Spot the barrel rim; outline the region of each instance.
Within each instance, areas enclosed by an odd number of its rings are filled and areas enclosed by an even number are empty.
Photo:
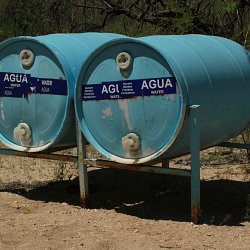
[[[91,53],[83,65],[82,65],[76,80],[74,95],[74,102],[76,114],[77,121],[80,126],[81,130],[86,138],[94,147],[98,151],[106,157],[111,160],[117,162],[127,164],[139,164],[147,162],[151,162],[162,155],[173,145],[177,138],[180,132],[186,116],[187,104],[187,98],[184,94],[186,93],[185,88],[184,79],[180,79],[180,76],[183,74],[176,69],[174,60],[169,56],[165,55],[168,53],[161,53],[162,50],[159,48],[146,42],[142,41],[137,38],[119,38],[108,42],[98,47],[95,51]],[[98,141],[94,137],[90,131],[85,121],[84,116],[82,109],[82,101],[79,102],[79,93],[82,93],[81,89],[82,83],[81,83],[87,71],[89,66],[94,58],[100,53],[106,49],[118,44],[120,43],[137,43],[148,47],[154,50],[166,61],[173,72],[176,78],[179,85],[182,99],[182,103],[181,118],[178,123],[178,125],[172,138],[169,143],[156,152],[148,156],[136,159],[119,157],[112,154],[100,145]]]
[[[38,39],[42,36],[35,37],[29,36],[20,36],[16,37],[10,38],[0,43],[0,51],[2,50],[7,46],[11,45],[12,43],[26,41],[30,41],[34,42],[43,46],[51,52],[61,67],[63,72],[65,76],[65,80],[68,82],[67,87],[68,93],[66,101],[67,104],[66,107],[60,128],[54,136],[54,138],[50,140],[50,142],[44,145],[35,147],[29,147],[18,145],[10,141],[0,132],[0,141],[6,146],[11,149],[19,151],[30,152],[39,152],[47,149],[58,141],[60,136],[63,132],[63,125],[65,121],[70,110],[70,96],[74,95],[69,91],[71,90],[69,86],[70,82],[70,78],[74,79],[73,75],[70,70],[67,70],[67,68],[70,68],[66,59],[63,55],[53,44],[47,43]],[[63,60],[67,65],[67,67],[63,66],[62,61]],[[50,48],[53,47],[53,50]]]

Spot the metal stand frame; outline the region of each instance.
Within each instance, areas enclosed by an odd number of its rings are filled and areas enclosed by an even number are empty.
[[[185,170],[173,168],[169,168],[169,160],[162,162],[162,167],[158,167],[143,165],[128,165],[101,160],[90,159],[86,159],[81,164],[79,159],[78,161],[80,164],[78,165],[79,171],[79,176],[81,199],[81,203],[85,209],[88,203],[83,201],[89,197],[88,190],[88,180],[87,176],[86,165],[84,167],[84,163],[93,166],[104,167],[104,166],[108,167],[133,171],[149,172],[166,174],[170,175],[187,176],[191,177],[191,221],[196,224],[199,222],[200,214],[200,144],[199,121],[198,117],[199,105],[194,105],[190,107],[190,122],[191,140],[190,144],[191,160],[191,170]],[[84,146],[81,137],[82,137],[79,126],[77,123],[78,139],[78,150],[83,150],[83,152],[78,153],[79,156],[84,154]]]
[[[190,119],[191,141],[191,146],[190,150],[191,154],[191,221],[196,224],[199,222],[200,214],[200,138],[199,121],[198,116],[199,118],[199,105],[194,105],[190,107]]]
[[[85,139],[82,134],[80,126],[78,121],[76,121],[77,141],[77,163],[79,179],[80,195],[80,206],[87,209],[88,205],[89,196],[88,179],[87,166],[84,161],[84,160],[86,157],[86,143]]]
[[[196,224],[199,223],[200,213],[200,149],[199,116],[199,105],[194,105],[190,107],[190,127],[191,139],[190,143],[191,161],[191,170],[178,169],[169,167],[169,160],[162,161],[162,166],[140,165],[142,164],[129,165],[103,160],[86,158],[86,145],[87,143],[81,131],[78,121],[76,122],[77,140],[77,156],[66,155],[47,153],[32,153],[15,151],[13,150],[0,148],[0,154],[18,156],[45,159],[67,161],[77,163],[79,177],[80,197],[80,206],[83,208],[87,208],[89,199],[88,180],[87,166],[100,167],[105,167],[132,171],[143,172],[158,173],[162,174],[183,176],[187,176],[191,178],[191,221]],[[226,142],[218,145],[224,147],[235,147],[245,149],[250,149],[250,144],[246,145],[235,143],[230,143]]]

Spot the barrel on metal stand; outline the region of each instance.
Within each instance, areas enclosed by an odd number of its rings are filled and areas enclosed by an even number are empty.
[[[64,147],[70,147],[76,145],[76,140],[73,98],[74,87],[76,78],[82,65],[86,59],[96,48],[109,41],[121,37],[120,35],[100,33],[85,33],[81,34],[56,34],[44,36],[32,37],[18,37],[7,40],[1,43],[0,48],[0,140],[7,146],[15,150],[33,152]]]
[[[124,38],[118,41],[112,41],[102,46],[89,57],[86,63],[82,68],[77,81],[75,95],[75,101],[76,113],[81,124],[81,129],[88,140],[97,150],[110,159],[122,163],[128,164],[160,161],[189,153],[190,149],[189,109],[190,105],[200,105],[200,128],[201,148],[209,147],[236,136],[250,125],[250,57],[246,49],[233,41],[219,37],[196,35],[184,35],[182,36],[155,36],[133,39]]]

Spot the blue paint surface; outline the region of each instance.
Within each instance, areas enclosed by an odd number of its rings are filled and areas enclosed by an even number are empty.
[[[86,72],[81,71],[76,90],[76,107],[79,118],[84,129],[83,131],[86,137],[95,147],[101,146],[97,149],[107,155],[107,152],[111,152],[115,155],[126,159],[131,158],[150,157],[151,154],[156,152],[166,145],[174,133],[181,117],[183,102],[178,81],[169,66],[161,55],[148,47],[139,45],[132,39],[127,42],[121,44],[117,43],[95,54],[95,60],[90,60],[89,65],[86,65]],[[121,139],[129,133],[135,133],[140,137],[141,145],[141,151],[132,156],[124,150]],[[127,75],[122,75],[121,71],[117,70],[116,57],[122,51],[129,51],[133,59],[133,65]],[[98,88],[97,98],[103,91],[102,99],[97,101],[87,101],[83,100],[83,90],[87,88],[91,92]],[[161,82],[168,82],[167,86]],[[123,98],[119,95],[123,92]],[[103,147],[106,152],[101,151]],[[97,83],[97,87],[92,83]],[[93,100],[98,99],[94,96]]]
[[[176,94],[176,79],[173,77],[164,77],[162,78],[139,79],[133,80],[128,80],[108,82],[103,82],[100,84],[93,84],[83,85],[83,89],[82,93],[83,95],[82,99],[85,101],[96,100],[109,100],[124,99],[128,99],[140,96],[153,96],[171,94]]]
[[[190,115],[188,107],[192,105],[200,105],[199,131],[200,135],[201,148],[209,147],[236,136],[250,126],[250,67],[249,52],[242,46],[232,41],[220,37],[199,35],[171,35],[169,36],[153,36],[108,43],[94,53],[80,72],[76,87],[75,100],[76,113],[81,124],[81,128],[87,139],[96,149],[106,157],[112,160],[128,164],[149,162],[155,160],[170,159],[190,152]],[[161,79],[167,77],[176,78],[176,94],[153,95],[148,98],[133,98],[131,97],[143,95],[133,90],[142,87],[141,83],[132,84],[133,94],[124,100],[119,100],[120,96],[116,92],[121,92],[120,86],[125,78],[129,81],[137,81],[134,79]],[[95,89],[101,87],[97,92],[103,91],[102,86],[95,87],[93,83],[107,83],[115,85],[98,101],[85,101],[82,92],[86,86]],[[116,59],[118,54],[125,51],[131,55],[132,62],[128,71],[124,72],[117,68]],[[123,144],[123,138],[130,133],[136,134],[140,139],[140,147],[138,151],[128,150]],[[111,101],[110,91],[115,98]],[[100,98],[98,93],[94,99]]]
[[[10,73],[4,72],[0,72],[0,97],[15,97],[19,98],[26,97],[31,94],[38,94],[61,95],[67,95],[67,81],[60,79],[41,78],[33,77],[29,74]]]

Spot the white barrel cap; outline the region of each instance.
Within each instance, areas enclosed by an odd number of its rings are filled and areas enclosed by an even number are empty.
[[[20,60],[21,64],[25,67],[29,67],[33,64],[34,60],[35,57],[33,52],[32,51],[28,49],[25,49],[21,51],[20,54]]]
[[[125,52],[122,52],[118,54],[116,58],[116,62],[118,66],[121,70],[126,70],[130,67],[131,61],[131,57],[129,53]]]
[[[29,144],[31,140],[31,131],[29,126],[27,126],[29,125],[25,123],[21,123],[14,129],[13,134],[13,136],[16,141],[18,141],[18,139],[21,143],[21,145],[25,146],[29,146]]]

